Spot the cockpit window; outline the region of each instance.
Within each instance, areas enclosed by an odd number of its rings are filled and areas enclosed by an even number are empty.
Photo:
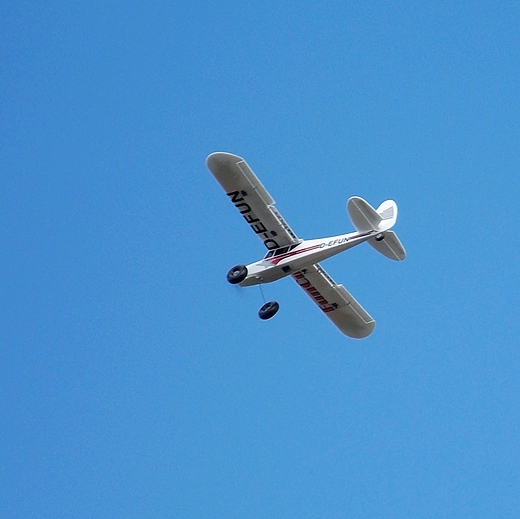
[[[287,253],[289,249],[288,245],[287,247],[283,247],[276,250],[275,251],[275,256],[281,255]]]
[[[298,242],[297,244],[293,244],[289,246],[282,247],[277,249],[268,251],[266,255],[265,254],[264,259],[266,259],[270,258],[274,256],[278,256],[286,253],[287,252],[292,250],[300,244]]]

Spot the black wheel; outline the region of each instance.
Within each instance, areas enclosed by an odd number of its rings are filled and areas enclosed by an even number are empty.
[[[247,268],[243,265],[237,265],[230,269],[227,275],[227,281],[232,284],[237,284],[241,282],[246,278],[248,273]]]
[[[266,303],[260,308],[258,314],[261,320],[266,320],[271,318],[278,312],[279,308],[279,304],[275,301],[271,301]]]
[[[380,241],[382,241],[385,237],[384,233],[379,233],[381,234],[376,235],[375,240],[379,242]]]

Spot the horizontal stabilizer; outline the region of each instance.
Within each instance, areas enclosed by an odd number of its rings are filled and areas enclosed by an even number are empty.
[[[353,224],[358,231],[363,233],[373,231],[383,232],[393,227],[397,218],[397,206],[394,201],[388,200],[384,202],[375,210],[370,204],[360,197],[351,197],[347,203],[347,210],[350,218]]]
[[[406,253],[402,244],[396,234],[392,231],[385,231],[382,236],[374,237],[369,239],[368,243],[384,256],[396,261],[403,261],[406,257]]]
[[[349,199],[347,203],[347,210],[352,223],[359,232],[367,232],[377,230],[381,221],[381,217],[370,204],[360,197],[354,196]]]

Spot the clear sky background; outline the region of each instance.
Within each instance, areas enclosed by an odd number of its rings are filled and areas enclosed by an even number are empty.
[[[520,7],[514,2],[203,2],[23,1],[4,3],[0,10],[0,517],[5,518],[477,518],[520,517],[520,355],[519,351],[518,210],[520,155]],[[263,299],[257,287],[241,290],[226,283],[225,274],[232,265],[256,261],[265,251],[204,166],[207,154],[226,150],[244,157],[278,203],[277,207],[300,237],[314,238],[352,231],[344,206],[348,197],[358,194],[376,206],[388,197],[397,201],[400,211],[396,230],[409,254],[405,263],[390,262],[365,244],[322,264],[378,321],[373,335],[360,342],[343,337],[290,278],[265,287],[266,297],[281,302],[279,315],[265,323],[256,316]]]

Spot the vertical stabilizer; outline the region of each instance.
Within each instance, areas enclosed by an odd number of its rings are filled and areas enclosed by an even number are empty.
[[[391,229],[395,224],[397,219],[398,211],[396,203],[392,200],[387,200],[380,205],[376,211],[381,219],[379,224],[377,230],[381,231],[385,231]]]

